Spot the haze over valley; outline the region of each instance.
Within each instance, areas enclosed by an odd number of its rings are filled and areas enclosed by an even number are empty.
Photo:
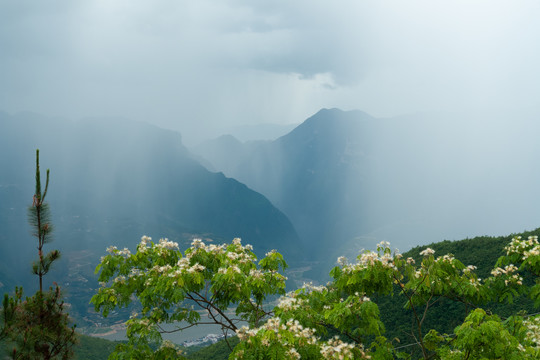
[[[32,255],[25,251],[31,244],[10,239],[25,239],[29,232],[25,214],[33,184],[32,159],[34,146],[41,149],[44,165],[52,169],[50,199],[55,225],[56,245],[67,253],[84,257],[86,277],[91,274],[105,248],[111,245],[134,248],[142,234],[168,238],[187,247],[196,236],[219,243],[238,237],[253,245],[259,256],[275,247],[294,265],[301,266],[304,261],[323,261],[318,273],[305,273],[306,278],[322,279],[341,254],[352,258],[362,249],[372,248],[381,241],[389,241],[393,247],[405,251],[415,246],[441,240],[511,233],[535,228],[540,211],[532,199],[539,197],[540,172],[530,165],[540,154],[540,146],[535,139],[535,119],[492,117],[487,121],[474,121],[471,115],[419,115],[377,119],[363,112],[324,108],[278,139],[241,142],[229,134],[204,142],[187,150],[179,133],[139,122],[114,119],[99,119],[79,121],[60,120],[29,113],[1,116],[0,152],[13,155],[1,157],[0,201],[0,243],[6,284],[16,283],[15,278],[32,278],[25,269]],[[69,260],[61,270],[75,277],[72,267],[79,268],[81,264]]]
[[[529,199],[538,197],[539,193],[534,184],[540,180],[538,171],[529,166],[540,153],[540,148],[533,134],[537,127],[535,118],[508,117],[501,114],[492,114],[480,120],[473,114],[427,114],[378,119],[360,111],[342,111],[338,109],[322,109],[288,134],[269,142],[240,142],[227,135],[205,143],[192,149],[211,163],[214,168],[262,193],[291,219],[304,245],[325,256],[332,250],[335,256],[370,248],[380,241],[390,241],[393,246],[405,250],[415,245],[446,239],[456,239],[479,235],[508,233],[534,228],[540,212]]]
[[[29,295],[38,287],[29,265],[35,257],[35,245],[26,214],[34,193],[35,151],[40,149],[41,169],[50,169],[50,185],[47,200],[51,206],[54,242],[49,246],[64,253],[45,280],[47,287],[56,281],[63,289],[72,314],[84,332],[126,321],[130,313],[119,311],[106,321],[88,304],[99,285],[94,271],[109,245],[134,250],[143,235],[175,241],[183,251],[198,237],[210,244],[221,244],[239,236],[259,257],[276,248],[291,266],[287,273],[291,290],[306,281],[325,282],[339,255],[351,258],[385,240],[401,251],[432,242],[463,239],[483,235],[504,235],[540,228],[540,140],[539,2],[455,1],[443,4],[425,0],[372,2],[338,1],[251,2],[242,0],[178,2],[166,1],[101,1],[46,4],[9,0],[0,4],[0,292],[10,292],[21,284]]]

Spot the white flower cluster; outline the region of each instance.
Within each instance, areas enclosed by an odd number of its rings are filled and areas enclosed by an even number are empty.
[[[152,241],[152,238],[148,236],[144,235],[141,237],[141,241],[137,247],[137,250],[143,253],[148,249],[148,243]]]
[[[187,257],[183,257],[179,259],[177,263],[178,269],[179,270],[181,271],[186,270],[190,267],[190,259]]]
[[[379,257],[377,253],[370,251],[368,251],[361,254],[358,259],[359,260],[359,264],[366,266],[367,265],[374,265],[375,263],[380,261]]]
[[[225,252],[226,245],[224,244],[217,246],[213,244],[209,244],[211,245],[206,246],[206,251],[216,254],[221,254]]]
[[[216,254],[222,254],[225,252],[227,245],[225,244],[217,245],[213,244],[207,245],[200,239],[197,238],[192,240],[191,247],[192,251],[191,254],[196,254],[199,249]],[[233,241],[233,243],[236,239],[238,244],[239,244],[240,239],[236,237]]]
[[[317,342],[317,338],[315,336],[315,330],[310,328],[305,328],[300,324],[298,320],[289,319],[284,325],[286,326],[280,325],[280,329],[287,330],[293,334],[297,338],[304,339],[306,344],[314,344]],[[274,331],[277,332],[276,326],[278,322],[274,321],[274,323],[270,325],[269,330],[271,326],[274,326]],[[278,333],[278,340],[280,337]],[[301,341],[302,344],[304,341]]]
[[[515,265],[511,264],[510,264],[503,269],[499,267],[496,268],[491,271],[491,274],[495,277],[502,276],[500,275],[505,275],[510,276],[510,280],[505,280],[505,285],[509,285],[507,284],[514,282],[519,285],[522,285],[523,278],[516,273],[518,269]]]
[[[188,257],[184,257],[180,259],[179,259],[176,265],[177,265],[177,269],[169,274],[170,277],[176,277],[181,275],[185,273],[191,274],[197,272],[201,272],[205,270],[206,268],[205,266],[198,263],[192,264],[194,265],[190,265],[190,258]]]
[[[170,241],[166,238],[164,239],[160,239],[158,244],[156,246],[158,249],[177,250],[178,252],[179,248],[178,243]]]
[[[341,360],[346,358],[351,359],[353,358],[353,350],[356,346],[352,344],[346,343],[342,341],[336,336],[336,337],[323,344],[321,348],[321,355],[326,359],[332,359]],[[370,358],[366,356],[361,345],[360,346],[360,351],[362,352],[363,358]]]
[[[304,303],[304,300],[296,297],[295,298],[294,293],[290,293],[286,295],[288,296],[282,296],[279,300],[277,307],[283,310],[287,311],[296,310],[302,307]]]
[[[530,256],[536,256],[540,255],[540,244],[538,240],[538,236],[529,236],[527,240],[523,240],[519,235],[518,237],[514,237],[509,245],[505,247],[507,254],[508,255],[516,253],[519,254],[523,254],[525,259]]]
[[[305,281],[302,287],[304,289],[309,293],[312,292],[317,292],[321,293],[326,290],[327,290],[327,287],[322,285],[316,286],[311,282],[307,283]]]
[[[117,247],[115,246],[111,246],[109,247],[105,250],[109,253],[114,255],[114,253],[115,255],[117,251]]]
[[[129,275],[127,275],[131,278],[136,277],[143,275],[142,271],[141,270],[136,268],[132,268]]]
[[[424,256],[429,256],[434,254],[435,252],[434,250],[429,247],[419,253],[421,254],[419,255]]]
[[[201,272],[205,270],[206,269],[205,266],[202,265],[198,263],[196,263],[186,271],[189,273],[197,272]]]
[[[476,278],[470,278],[469,281],[471,285],[475,288],[477,288],[482,285],[481,283],[482,279],[480,278],[474,279]]]
[[[242,327],[237,330],[236,329],[236,334],[240,341],[244,341],[248,339],[250,337],[256,336],[258,332],[258,330],[257,328],[251,329],[250,328],[246,326],[242,326]]]
[[[202,240],[197,238],[192,241],[191,246],[194,250],[196,250],[200,248],[205,249],[206,246]]]
[[[463,273],[467,273],[467,274],[471,272],[476,270],[477,268],[476,266],[472,265],[468,265],[464,270],[463,268]]]
[[[540,245],[536,245],[536,246],[527,251],[524,251],[523,255],[523,259],[526,260],[530,257],[533,257],[540,256]]]
[[[250,275],[253,279],[260,280],[264,278],[264,275],[262,271],[257,269],[251,269],[249,273],[249,277]]]
[[[161,274],[167,273],[172,269],[171,265],[167,264],[163,266],[161,266],[155,265],[152,269],[152,270],[157,272]]]
[[[131,253],[129,249],[127,248],[125,248],[122,250],[117,251],[117,255],[120,255],[127,258],[128,257],[132,254]]]
[[[451,268],[456,269],[456,265],[455,264],[456,260],[452,254],[445,254],[447,255],[437,257],[437,258],[435,261],[438,263],[445,263],[451,266]],[[468,271],[469,273],[470,271],[470,267]]]
[[[126,279],[125,276],[119,275],[121,276],[116,277],[113,281],[115,283],[125,283]]]
[[[241,252],[229,252],[227,253],[227,257],[229,261],[229,263],[232,263],[237,262],[241,264],[246,264],[252,262],[256,260],[255,256],[243,250],[246,249],[242,247],[239,251]]]
[[[243,264],[251,262],[256,260],[255,255],[247,252],[252,250],[254,248],[250,245],[242,246],[240,237],[233,239],[233,245],[236,245],[237,247],[234,252],[231,251],[227,252],[228,263],[232,266],[236,266],[236,262]],[[207,245],[199,239],[194,239],[191,247],[193,251],[189,252],[186,256],[190,259],[192,257],[200,251],[205,251],[211,253],[215,255],[220,255],[225,253],[227,248],[227,244],[224,244],[217,246],[213,244]],[[220,273],[224,273],[227,271],[220,269]],[[236,268],[234,271],[236,272]]]
[[[266,253],[265,256],[267,257],[271,256],[277,252],[277,251],[276,249],[272,249],[272,250]]]
[[[337,262],[341,267],[342,265],[342,267],[347,265],[348,263],[348,259],[344,256],[339,256],[341,257],[338,257]]]
[[[526,319],[523,323],[527,328],[526,339],[536,345],[535,346],[536,350],[540,350],[540,316],[535,316],[537,317],[532,317],[527,320]]]
[[[346,273],[350,273],[356,271],[360,271],[376,265],[381,265],[382,267],[396,270],[397,269],[394,263],[394,257],[386,250],[381,256],[376,252],[366,251],[358,256],[356,264],[349,264],[344,266],[343,269]]]
[[[295,346],[316,345],[319,340],[315,335],[315,330],[310,328],[305,328],[296,320],[291,319],[284,323],[278,318],[270,318],[264,325],[256,329],[250,329],[244,326],[235,332],[241,341],[251,342],[251,337],[262,336],[261,344],[266,347],[270,346],[270,339],[275,339],[283,345],[289,347],[286,353],[291,359],[301,359],[300,355],[294,346],[288,340],[288,336],[282,336],[282,332],[289,332],[295,339]],[[354,359],[354,350],[359,349],[362,360],[371,358],[365,353],[362,345],[357,345],[346,343],[335,337],[321,344],[320,351],[323,358],[341,360],[346,358],[350,359]],[[237,353],[240,359],[245,353]],[[273,332],[274,336],[268,336],[268,332]]]
[[[358,299],[359,298],[360,303],[361,302],[367,302],[371,301],[369,297],[365,296],[365,294],[360,294],[359,292],[355,292],[354,296],[355,295]]]
[[[441,262],[445,262],[452,263],[455,259],[453,255],[451,254],[447,254],[443,256],[439,256],[436,261]],[[435,252],[432,249],[433,253]]]
[[[201,250],[212,253],[216,255],[219,255],[224,253],[226,249],[226,244],[222,244],[218,246],[213,244],[207,245],[200,239],[194,239],[191,244],[191,248],[193,251],[186,256],[191,257],[195,254],[200,250]]]
[[[247,340],[249,343],[249,338],[256,336],[262,331],[265,332],[269,331],[275,333],[278,341],[284,340],[280,331],[285,331],[290,332],[297,340],[298,338],[301,345],[308,344],[316,344],[319,338],[315,337],[315,330],[310,328],[304,328],[297,320],[289,319],[286,323],[282,323],[280,319],[275,317],[267,320],[260,328],[250,329],[244,326],[235,332],[241,341]],[[263,343],[269,344],[269,341],[263,341]]]
[[[240,268],[236,265],[232,265],[234,266],[222,267],[221,266],[218,270],[218,274],[222,274],[235,273],[241,274],[242,272]]]
[[[290,358],[295,359],[301,359],[301,356],[294,347],[287,351],[287,354]]]
[[[518,271],[518,269],[515,265],[511,264],[510,264],[503,269],[499,267],[496,268],[491,271],[491,274],[496,277],[504,274],[509,275],[513,273]]]

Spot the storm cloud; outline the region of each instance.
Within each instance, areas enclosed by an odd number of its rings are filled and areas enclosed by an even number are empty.
[[[207,129],[254,123],[297,123],[324,107],[363,110],[376,116],[392,116],[414,112],[474,111],[539,112],[537,96],[540,82],[540,48],[538,44],[540,5],[537,1],[456,1],[448,2],[420,1],[265,1],[219,0],[175,1],[170,0],[140,1],[115,0],[38,2],[7,0],[0,5],[0,109],[10,112],[31,110],[53,116],[72,118],[112,116],[144,121],[182,132],[187,143],[197,141]]]

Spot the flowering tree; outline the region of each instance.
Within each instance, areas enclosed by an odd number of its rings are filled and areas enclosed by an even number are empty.
[[[427,359],[540,359],[540,317],[521,314],[504,319],[486,312],[480,307],[488,301],[512,301],[517,295],[526,293],[539,303],[540,246],[536,237],[523,240],[516,238],[506,247],[507,255],[500,258],[491,276],[485,280],[478,278],[473,265],[466,266],[450,254],[436,257],[434,251],[428,248],[421,252],[422,259],[419,263],[396,252],[392,252],[388,243],[379,244],[376,251],[364,251],[352,263],[342,256],[331,273],[332,280],[325,286],[306,285],[295,291],[285,294],[285,277],[277,271],[285,269],[286,265],[279,253],[271,251],[258,264],[250,246],[242,246],[238,238],[231,245],[208,246],[196,239],[182,256],[177,244],[162,239],[157,245],[144,236],[135,253],[111,248],[98,267],[103,286],[91,301],[106,314],[113,308],[130,304],[134,295],[141,302],[142,312],[128,321],[128,344],[119,348],[112,358],[144,356],[158,358],[171,357],[174,351],[172,344],[163,345],[160,333],[165,331],[159,324],[176,321],[187,321],[187,327],[204,323],[219,324],[226,335],[235,333],[240,340],[231,355],[231,359],[378,359],[410,358],[384,336],[385,328],[379,317],[379,308],[371,297],[392,294],[397,287],[405,305],[413,315],[411,334],[420,357]],[[449,299],[466,305],[468,315],[452,334],[441,334],[425,326],[426,315],[440,299]],[[263,307],[265,298],[276,294],[282,295],[272,312]],[[531,271],[537,283],[531,287],[525,286],[522,271]],[[158,351],[151,351],[150,342],[162,344]],[[199,310],[208,318],[204,321]]]
[[[200,324],[217,324],[225,335],[234,334],[242,322],[256,328],[273,312],[264,308],[264,301],[269,295],[285,295],[285,277],[280,272],[288,266],[278,252],[271,251],[258,263],[250,245],[243,246],[239,238],[227,245],[206,245],[199,239],[194,240],[191,247],[181,254],[177,243],[162,239],[157,243],[152,242],[150,237],[143,236],[134,255],[127,249],[119,250],[114,247],[108,249],[109,255],[103,257],[99,266],[101,287],[91,301],[106,316],[110,310],[131,304],[134,295],[139,301],[142,309],[140,314],[133,314],[127,325],[128,344],[121,347],[115,356],[169,358],[174,348],[169,342],[154,352],[150,346],[154,343],[162,344],[161,333],[179,331]],[[166,331],[161,325],[165,323],[176,323],[184,321],[187,325]]]

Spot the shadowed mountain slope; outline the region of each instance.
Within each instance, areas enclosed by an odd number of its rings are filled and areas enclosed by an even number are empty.
[[[99,257],[109,245],[134,248],[143,234],[151,235],[156,242],[161,236],[179,242],[182,247],[188,246],[193,237],[202,237],[220,243],[240,236],[245,243],[251,243],[259,254],[276,247],[293,258],[301,252],[295,230],[285,215],[271,204],[265,197],[233,179],[227,178],[221,173],[211,173],[195,160],[183,145],[179,134],[142,123],[119,120],[93,120],[74,122],[46,118],[26,113],[13,116],[2,114],[0,118],[0,240],[0,259],[6,267],[27,277],[34,242],[26,224],[26,209],[31,204],[34,185],[35,148],[40,148],[42,169],[51,168],[51,181],[47,198],[50,204],[56,229],[53,235],[55,240],[50,247],[60,249],[66,253],[73,251],[91,251],[88,261],[95,266]]]
[[[404,250],[413,245],[468,236],[512,232],[536,227],[540,212],[529,200],[540,197],[540,172],[533,165],[540,154],[540,145],[534,138],[536,120],[482,115],[418,115],[384,119],[374,118],[360,111],[343,111],[336,109],[323,109],[288,134],[274,141],[244,143],[242,149],[237,141],[220,139],[194,150],[219,170],[265,195],[290,218],[305,245],[324,258],[337,256],[375,246],[378,241],[385,240]],[[233,148],[233,153],[228,152],[227,146]]]

